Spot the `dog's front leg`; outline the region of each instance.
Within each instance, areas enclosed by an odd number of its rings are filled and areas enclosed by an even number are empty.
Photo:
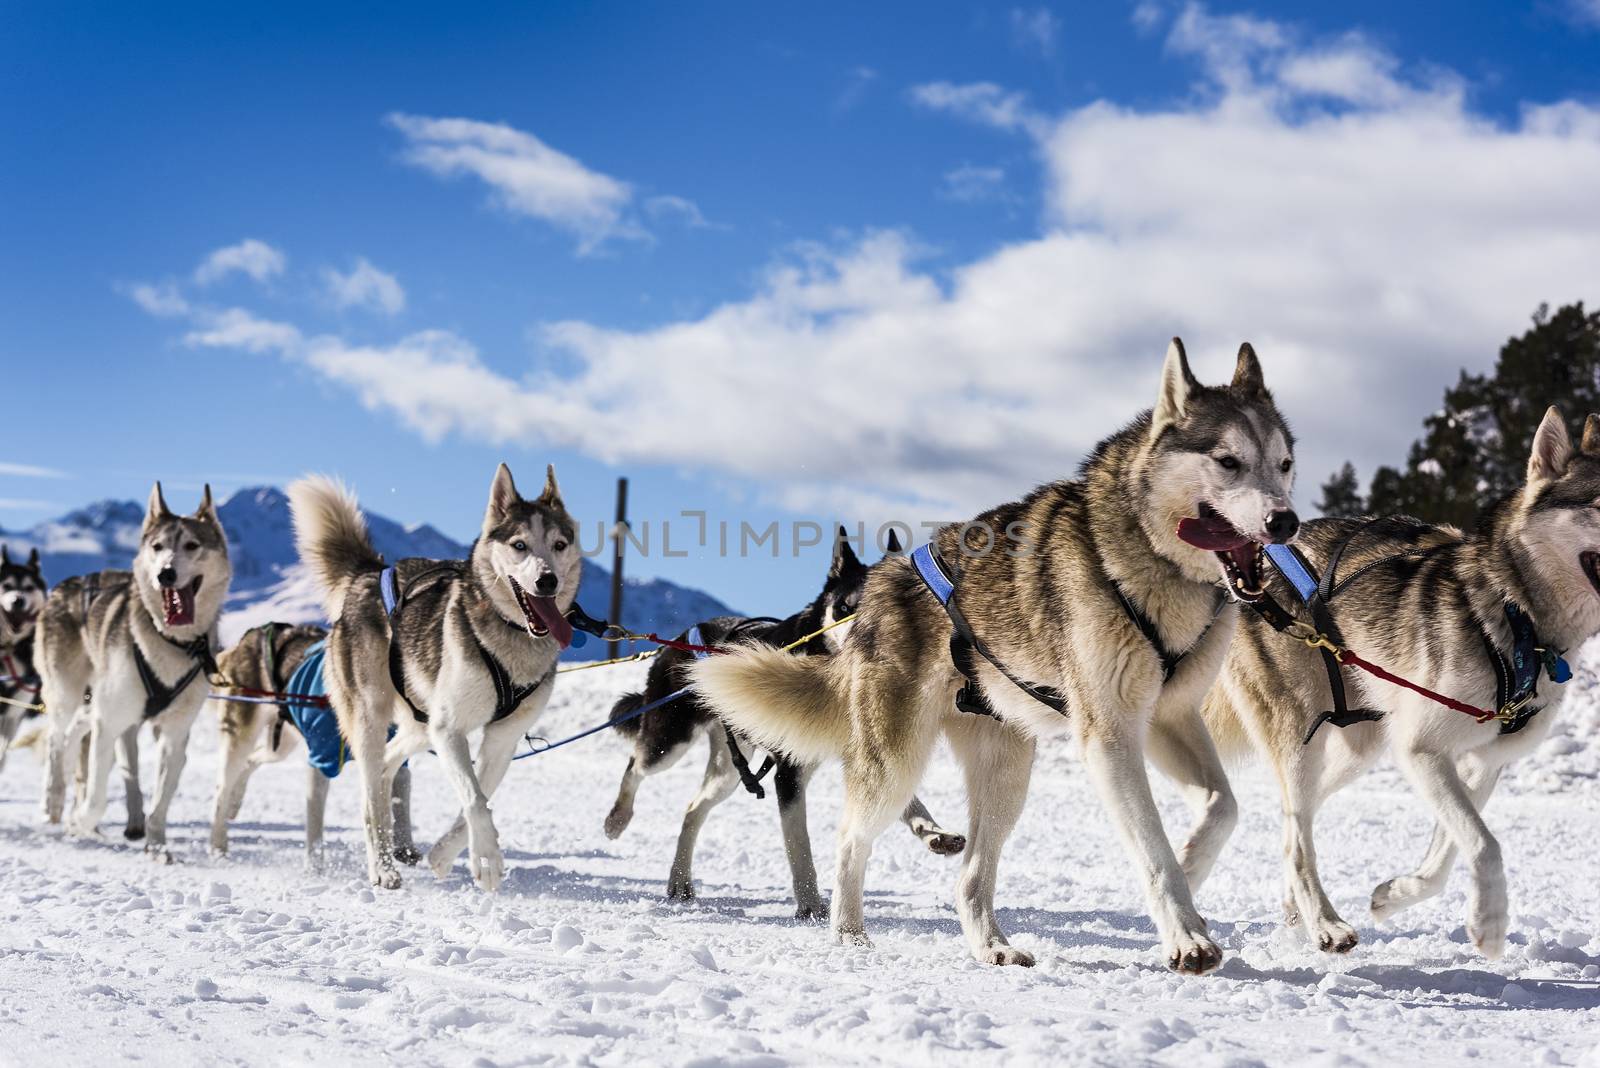
[[[88,751],[87,758],[80,770],[83,778],[81,795],[70,819],[69,833],[80,836],[96,835],[107,805],[107,790],[109,777],[115,758],[115,746],[121,734],[131,726],[136,730],[139,722],[114,721],[108,710],[95,716],[88,737]]]
[[[223,855],[227,853],[229,823],[236,818],[241,807],[248,779],[255,766],[253,758],[258,730],[263,717],[246,714],[234,716],[224,713],[222,730],[223,750],[219,764],[218,781],[214,805],[209,846],[214,854]]]
[[[950,723],[946,733],[953,753],[963,768],[968,795],[969,833],[957,889],[957,910],[972,953],[976,960],[988,964],[1034,966],[1034,955],[1010,945],[995,916],[994,897],[1000,855],[1026,801],[1035,751],[1034,742],[1011,728],[977,716]]]
[[[667,885],[667,897],[676,900],[691,900],[694,896],[692,870],[693,858],[700,831],[711,810],[727,798],[739,784],[740,780],[729,751],[726,732],[712,728],[706,732],[710,748],[706,770],[700,788],[688,806],[681,827]]]
[[[1151,761],[1180,788],[1186,802],[1197,819],[1181,851],[1181,861],[1192,895],[1197,893],[1210,872],[1237,823],[1238,807],[1224,768],[1208,730],[1198,711],[1187,709],[1159,716],[1151,726],[1146,748]]]
[[[187,747],[194,720],[200,708],[197,703],[186,711],[175,708],[164,714],[157,726],[159,757],[155,800],[148,817],[148,840],[145,847],[153,856],[170,862],[166,836],[168,811],[187,760]]]
[[[46,761],[42,802],[43,815],[48,824],[62,823],[66,802],[69,761],[77,752],[82,738],[89,728],[89,717],[84,705],[68,705],[64,702],[47,705]],[[46,701],[55,701],[52,696]]]
[[[422,857],[414,842],[410,802],[411,774],[409,767],[403,764],[393,773],[391,789],[391,820],[395,845],[395,856],[398,861],[408,866],[415,865]]]
[[[1456,846],[1441,824],[1436,823],[1426,855],[1413,873],[1388,880],[1377,887],[1372,894],[1371,910],[1375,919],[1381,921],[1393,916],[1402,910],[1435,896],[1443,890],[1457,854]],[[1498,782],[1503,766],[1498,764],[1487,766],[1475,760],[1464,761],[1458,769],[1476,808],[1481,812]]]
[[[481,739],[476,767],[476,781],[485,798],[492,796],[508,771],[517,743],[522,737],[522,725],[526,722],[519,717],[517,727],[509,726],[510,720],[488,726]],[[440,879],[448,874],[462,850],[468,846],[470,838],[469,818],[465,806],[450,828],[434,845],[428,855],[429,866]]]
[[[3,771],[10,746],[22,719],[22,711],[7,706],[0,710],[0,771]]]
[[[1468,933],[1478,950],[1491,961],[1503,955],[1508,923],[1506,885],[1500,846],[1482,817],[1472,795],[1458,773],[1454,761],[1447,755],[1423,750],[1414,738],[1409,745],[1395,744],[1396,761],[1433,810],[1441,828],[1467,860],[1473,880],[1468,902]]]
[[[139,732],[143,722],[136,722],[118,737],[115,748],[116,762],[124,781],[126,818],[124,837],[131,842],[142,839],[146,832],[146,821],[139,775]]]
[[[468,741],[464,734],[435,725],[430,725],[430,737],[448,778],[456,790],[468,831],[469,865],[474,881],[485,891],[492,892],[497,889],[504,875],[504,862],[486,797],[474,771]]]
[[[306,769],[307,781],[306,810],[305,864],[308,871],[319,871],[322,865],[326,804],[330,780],[315,766],[308,763]]]
[[[1078,718],[1084,761],[1092,779],[1142,878],[1150,912],[1159,933],[1167,963],[1172,969],[1201,975],[1218,967],[1223,957],[1221,948],[1209,937],[1206,924],[1194,907],[1187,879],[1162,826],[1148,778],[1136,711],[1085,710]]]

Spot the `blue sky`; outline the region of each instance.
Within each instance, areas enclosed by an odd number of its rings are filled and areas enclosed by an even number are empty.
[[[8,424],[0,450],[0,525],[13,530],[100,496],[141,498],[156,475],[184,502],[206,477],[222,490],[319,469],[341,473],[377,511],[471,537],[498,459],[530,486],[553,460],[574,511],[593,520],[609,514],[616,474],[632,476],[635,517],[660,521],[692,508],[737,521],[951,519],[1071,471],[1087,446],[1148,402],[1166,337],[1183,333],[1205,379],[1223,376],[1239,340],[1251,338],[1302,441],[1302,501],[1337,460],[1396,461],[1457,366],[1484,367],[1540,300],[1600,299],[1600,9],[1590,0],[1520,4],[1091,5],[389,5],[380,17],[318,5],[8,5],[0,35],[0,349],[5,352]],[[778,561],[651,557],[631,569],[703,587],[750,611],[784,612],[816,587],[822,549],[789,558]]]

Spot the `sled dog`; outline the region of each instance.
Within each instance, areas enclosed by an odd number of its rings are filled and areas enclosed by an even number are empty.
[[[131,571],[104,571],[63,581],[49,594],[39,621],[37,656],[48,727],[43,809],[48,823],[62,821],[68,762],[86,731],[90,740],[80,795],[67,825],[70,834],[94,834],[106,808],[108,778],[116,749],[129,785],[128,838],[148,833],[147,850],[165,856],[167,812],[186,760],[189,731],[208,693],[208,674],[214,667],[215,625],[232,579],[226,539],[207,485],[197,512],[183,517],[169,511],[158,482],[152,489]],[[144,721],[153,725],[160,751],[155,803],[145,821],[137,783],[136,734]]]
[[[911,557],[880,561],[866,582],[859,617],[835,657],[793,658],[755,647],[697,662],[690,670],[697,689],[720,717],[757,741],[805,763],[842,755],[846,793],[830,922],[839,940],[867,944],[862,888],[872,841],[908,802],[941,731],[965,769],[970,823],[956,906],[972,954],[985,963],[1031,965],[1033,955],[1009,944],[995,917],[994,890],[1000,851],[1022,809],[1037,739],[1076,735],[1091,778],[1140,875],[1165,958],[1174,969],[1198,973],[1216,968],[1222,956],[1190,896],[1210,869],[1236,804],[1200,714],[1200,703],[1222,662],[1234,620],[1220,587],[1253,590],[1261,580],[1263,543],[1292,539],[1299,522],[1290,507],[1293,441],[1249,345],[1241,347],[1230,386],[1203,387],[1194,376],[1176,338],[1168,348],[1155,406],[1099,445],[1073,481],[1056,482],[937,534],[932,543],[956,590],[950,601],[966,623],[969,681],[952,654],[953,614],[940,605],[946,597]],[[1146,754],[1178,780],[1210,833],[1190,838],[1178,859],[1163,830],[1144,766]],[[957,710],[958,689],[965,705],[992,715]]]
[[[210,843],[214,853],[223,854],[228,850],[229,824],[238,817],[249,778],[260,765],[280,762],[296,752],[306,753],[306,865],[314,868],[320,863],[329,783],[345,761],[344,743],[331,708],[302,702],[291,705],[259,704],[221,699],[213,701],[219,714],[222,748]],[[301,695],[304,684],[296,672],[316,645],[326,638],[326,630],[320,626],[271,623],[253,628],[217,659],[221,676],[229,685],[225,690]],[[410,770],[403,766],[396,773],[393,796],[396,859],[411,865],[421,858],[412,843],[409,804]],[[306,722],[309,739],[302,733],[301,724]]]
[[[757,782],[746,760],[754,755],[749,739],[732,737],[706,705],[691,693],[618,725],[618,731],[632,740],[632,750],[615,804],[604,822],[607,838],[619,838],[633,817],[636,791],[644,778],[674,766],[700,735],[706,737],[710,751],[705,776],[685,815],[667,884],[667,897],[684,901],[693,898],[692,863],[698,834],[711,809],[723,802],[748,777]],[[822,592],[802,610],[782,620],[716,617],[679,636],[680,641],[716,646],[752,642],[779,649],[855,613],[869,569],[857,557],[841,527]],[[806,821],[805,789],[816,767],[776,753],[771,767],[785,849],[791,870],[798,919],[820,919],[826,912],[818,887]],[[614,719],[664,698],[688,684],[686,666],[695,659],[694,653],[665,647],[653,658],[644,692],[623,694],[611,712]],[[900,818],[934,854],[959,854],[966,840],[939,828],[920,801],[913,797]],[[791,655],[816,656],[833,654],[849,624],[836,627],[802,645]],[[898,554],[901,547],[891,531],[888,552]]]
[[[8,750],[23,721],[38,714],[24,706],[38,704],[40,688],[34,665],[34,642],[36,623],[48,593],[37,549],[32,549],[25,564],[13,561],[5,547],[0,544],[0,697],[11,703],[0,703],[0,770],[4,767]]]
[[[1466,930],[1479,951],[1491,959],[1503,954],[1507,930],[1506,884],[1500,845],[1480,814],[1506,764],[1537,746],[1548,735],[1564,692],[1554,658],[1600,632],[1600,416],[1589,415],[1579,449],[1574,451],[1561,415],[1552,406],[1537,429],[1522,488],[1487,508],[1472,534],[1403,517],[1316,520],[1306,524],[1296,545],[1322,576],[1337,552],[1336,586],[1326,605],[1346,647],[1388,671],[1477,708],[1494,709],[1506,693],[1505,678],[1521,673],[1535,687],[1527,702],[1501,722],[1478,723],[1473,717],[1351,668],[1338,668],[1351,705],[1382,719],[1312,728],[1331,701],[1331,683],[1317,651],[1279,634],[1251,612],[1239,626],[1217,684],[1205,703],[1204,716],[1223,751],[1253,749],[1270,763],[1282,789],[1287,922],[1301,925],[1323,950],[1344,953],[1357,943],[1357,933],[1336,911],[1319,880],[1312,829],[1317,809],[1387,749],[1437,818],[1432,842],[1415,872],[1383,882],[1372,892],[1371,911],[1378,921],[1439,893],[1458,853],[1472,874]],[[1308,622],[1308,611],[1282,575],[1271,576],[1267,594]]]
[[[549,701],[558,656],[573,635],[565,614],[576,595],[581,567],[575,521],[564,506],[552,466],[539,497],[527,501],[519,494],[508,468],[501,463],[493,479],[481,531],[466,561],[401,560],[391,570],[374,549],[355,498],[339,483],[319,475],[300,480],[288,489],[299,552],[323,589],[330,629],[326,667],[329,695],[363,781],[369,877],[376,886],[399,886],[391,796],[394,778],[405,759],[431,746],[462,803],[461,815],[427,855],[431,868],[443,878],[465,845],[472,877],[483,890],[495,891],[504,877],[504,861],[488,802],[512,760],[515,746]],[[468,733],[484,731],[475,762],[469,750]],[[386,745],[389,728],[398,731]]]

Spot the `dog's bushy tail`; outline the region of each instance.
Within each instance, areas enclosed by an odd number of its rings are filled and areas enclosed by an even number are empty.
[[[611,711],[610,718],[614,720],[637,710],[645,704],[645,694],[641,692],[629,692],[621,695],[615,703]],[[624,736],[632,737],[637,736],[641,729],[643,717],[636,716],[616,725],[614,729]]]
[[[848,715],[845,656],[818,657],[795,655],[764,646],[745,645],[734,652],[708,657],[689,666],[692,687],[722,720],[764,747],[810,764],[839,756],[848,744],[851,729]]]
[[[325,611],[330,621],[339,619],[350,582],[363,573],[379,570],[384,566],[383,559],[372,545],[366,522],[353,493],[340,481],[329,476],[313,475],[294,482],[287,488],[298,552],[322,591]]]

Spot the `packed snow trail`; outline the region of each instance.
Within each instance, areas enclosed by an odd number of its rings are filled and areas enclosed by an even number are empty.
[[[1251,1064],[1600,1064],[1600,703],[1570,707],[1557,734],[1506,778],[1488,813],[1506,852],[1513,930],[1505,960],[1478,958],[1463,932],[1465,877],[1458,867],[1445,894],[1378,930],[1366,913],[1371,888],[1421,858],[1432,823],[1393,769],[1375,771],[1324,808],[1317,835],[1323,874],[1334,900],[1363,940],[1348,957],[1328,958],[1278,922],[1281,891],[1277,792],[1258,768],[1236,773],[1242,822],[1198,902],[1229,956],[1220,974],[1189,979],[1165,971],[1127,860],[1067,743],[1042,746],[1027,807],[1004,856],[997,901],[1014,942],[1038,954],[1037,969],[997,969],[969,959],[951,903],[959,860],[935,857],[897,826],[880,837],[868,874],[869,950],[833,946],[825,928],[794,921],[775,805],[737,792],[708,819],[697,856],[698,902],[672,905],[662,895],[681,814],[703,771],[703,748],[641,788],[635,822],[616,843],[600,831],[627,757],[609,734],[516,764],[492,804],[511,872],[492,898],[471,887],[461,864],[445,882],[416,867],[398,893],[366,887],[354,769],[330,790],[328,863],[319,875],[302,868],[303,762],[264,767],[254,776],[226,859],[205,853],[218,743],[214,718],[203,713],[171,820],[175,864],[152,864],[108,818],[105,842],[72,841],[39,826],[39,767],[16,752],[0,777],[0,1057],[18,1064],[446,1064],[1101,1064],[1232,1065]],[[552,739],[604,719],[618,691],[640,681],[645,664],[564,675],[540,731]],[[813,779],[809,819],[822,883],[830,882],[841,789],[836,768]],[[413,761],[419,841],[447,827],[457,807],[433,757]],[[946,827],[966,830],[959,773],[941,752],[919,793]],[[1188,827],[1188,813],[1157,780],[1169,831]]]

